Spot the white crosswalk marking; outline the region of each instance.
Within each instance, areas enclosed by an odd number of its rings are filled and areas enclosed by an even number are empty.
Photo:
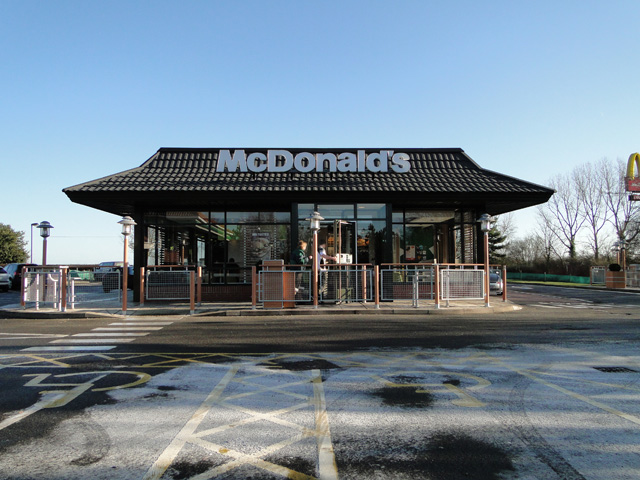
[[[110,350],[116,348],[118,344],[129,343],[134,341],[138,338],[146,336],[153,332],[157,332],[167,326],[172,325],[175,321],[159,321],[156,319],[145,320],[140,318],[130,321],[112,322],[106,327],[101,327],[93,328],[90,332],[73,334],[69,336],[65,335],[60,335],[52,336],[55,340],[50,341],[49,344],[61,345],[47,348],[56,349],[72,349],[76,351],[84,350],[91,351],[98,348],[102,350]],[[42,349],[47,347],[28,347],[21,351],[35,351],[30,349]]]

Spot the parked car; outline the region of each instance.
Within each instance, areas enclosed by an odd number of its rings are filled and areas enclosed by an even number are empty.
[[[490,277],[490,293],[494,293],[497,295],[502,295],[503,293],[503,282],[500,275],[495,273],[491,273],[489,279]]]
[[[11,288],[16,290],[20,289],[21,280],[22,272],[22,268],[26,266],[36,266],[36,264],[30,263],[10,263],[5,266],[4,270],[8,273],[11,280]]]
[[[115,267],[111,267],[111,271],[103,273],[101,276],[102,287],[104,292],[107,293],[117,288],[122,288],[122,274],[123,266],[117,266]],[[128,267],[127,287],[132,290],[134,283],[134,267],[130,265]]]
[[[11,286],[11,279],[8,273],[2,268],[0,268],[0,290],[4,291],[4,292],[8,291]]]
[[[102,281],[103,277],[105,274],[114,272],[121,271],[123,265],[123,261],[107,261],[105,262],[101,262],[94,272],[94,279],[97,281]],[[119,266],[120,270],[117,270]]]

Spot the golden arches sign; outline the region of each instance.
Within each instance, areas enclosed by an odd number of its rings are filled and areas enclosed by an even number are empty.
[[[626,190],[630,192],[640,192],[640,153],[634,153],[630,155],[627,166],[627,171],[625,180],[626,186]]]

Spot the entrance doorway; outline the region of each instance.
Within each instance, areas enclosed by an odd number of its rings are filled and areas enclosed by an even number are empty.
[[[327,255],[340,258],[340,263],[357,263],[357,251],[355,247],[355,222],[351,221],[335,220],[329,223],[323,223],[318,233],[318,244],[326,244]]]

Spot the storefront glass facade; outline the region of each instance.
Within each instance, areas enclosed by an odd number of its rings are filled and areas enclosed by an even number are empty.
[[[288,265],[292,249],[300,239],[309,243],[307,251],[311,256],[312,238],[308,220],[315,210],[324,218],[318,236],[318,244],[325,244],[329,256],[341,256],[343,263],[371,264],[394,263],[470,263],[475,258],[477,224],[474,211],[411,209],[394,209],[391,204],[379,203],[301,203],[292,205],[290,211],[271,212],[255,211],[182,211],[148,212],[144,215],[144,243],[147,265],[189,265],[202,267],[204,284],[251,284],[251,267],[261,265],[264,260],[281,259]]]

